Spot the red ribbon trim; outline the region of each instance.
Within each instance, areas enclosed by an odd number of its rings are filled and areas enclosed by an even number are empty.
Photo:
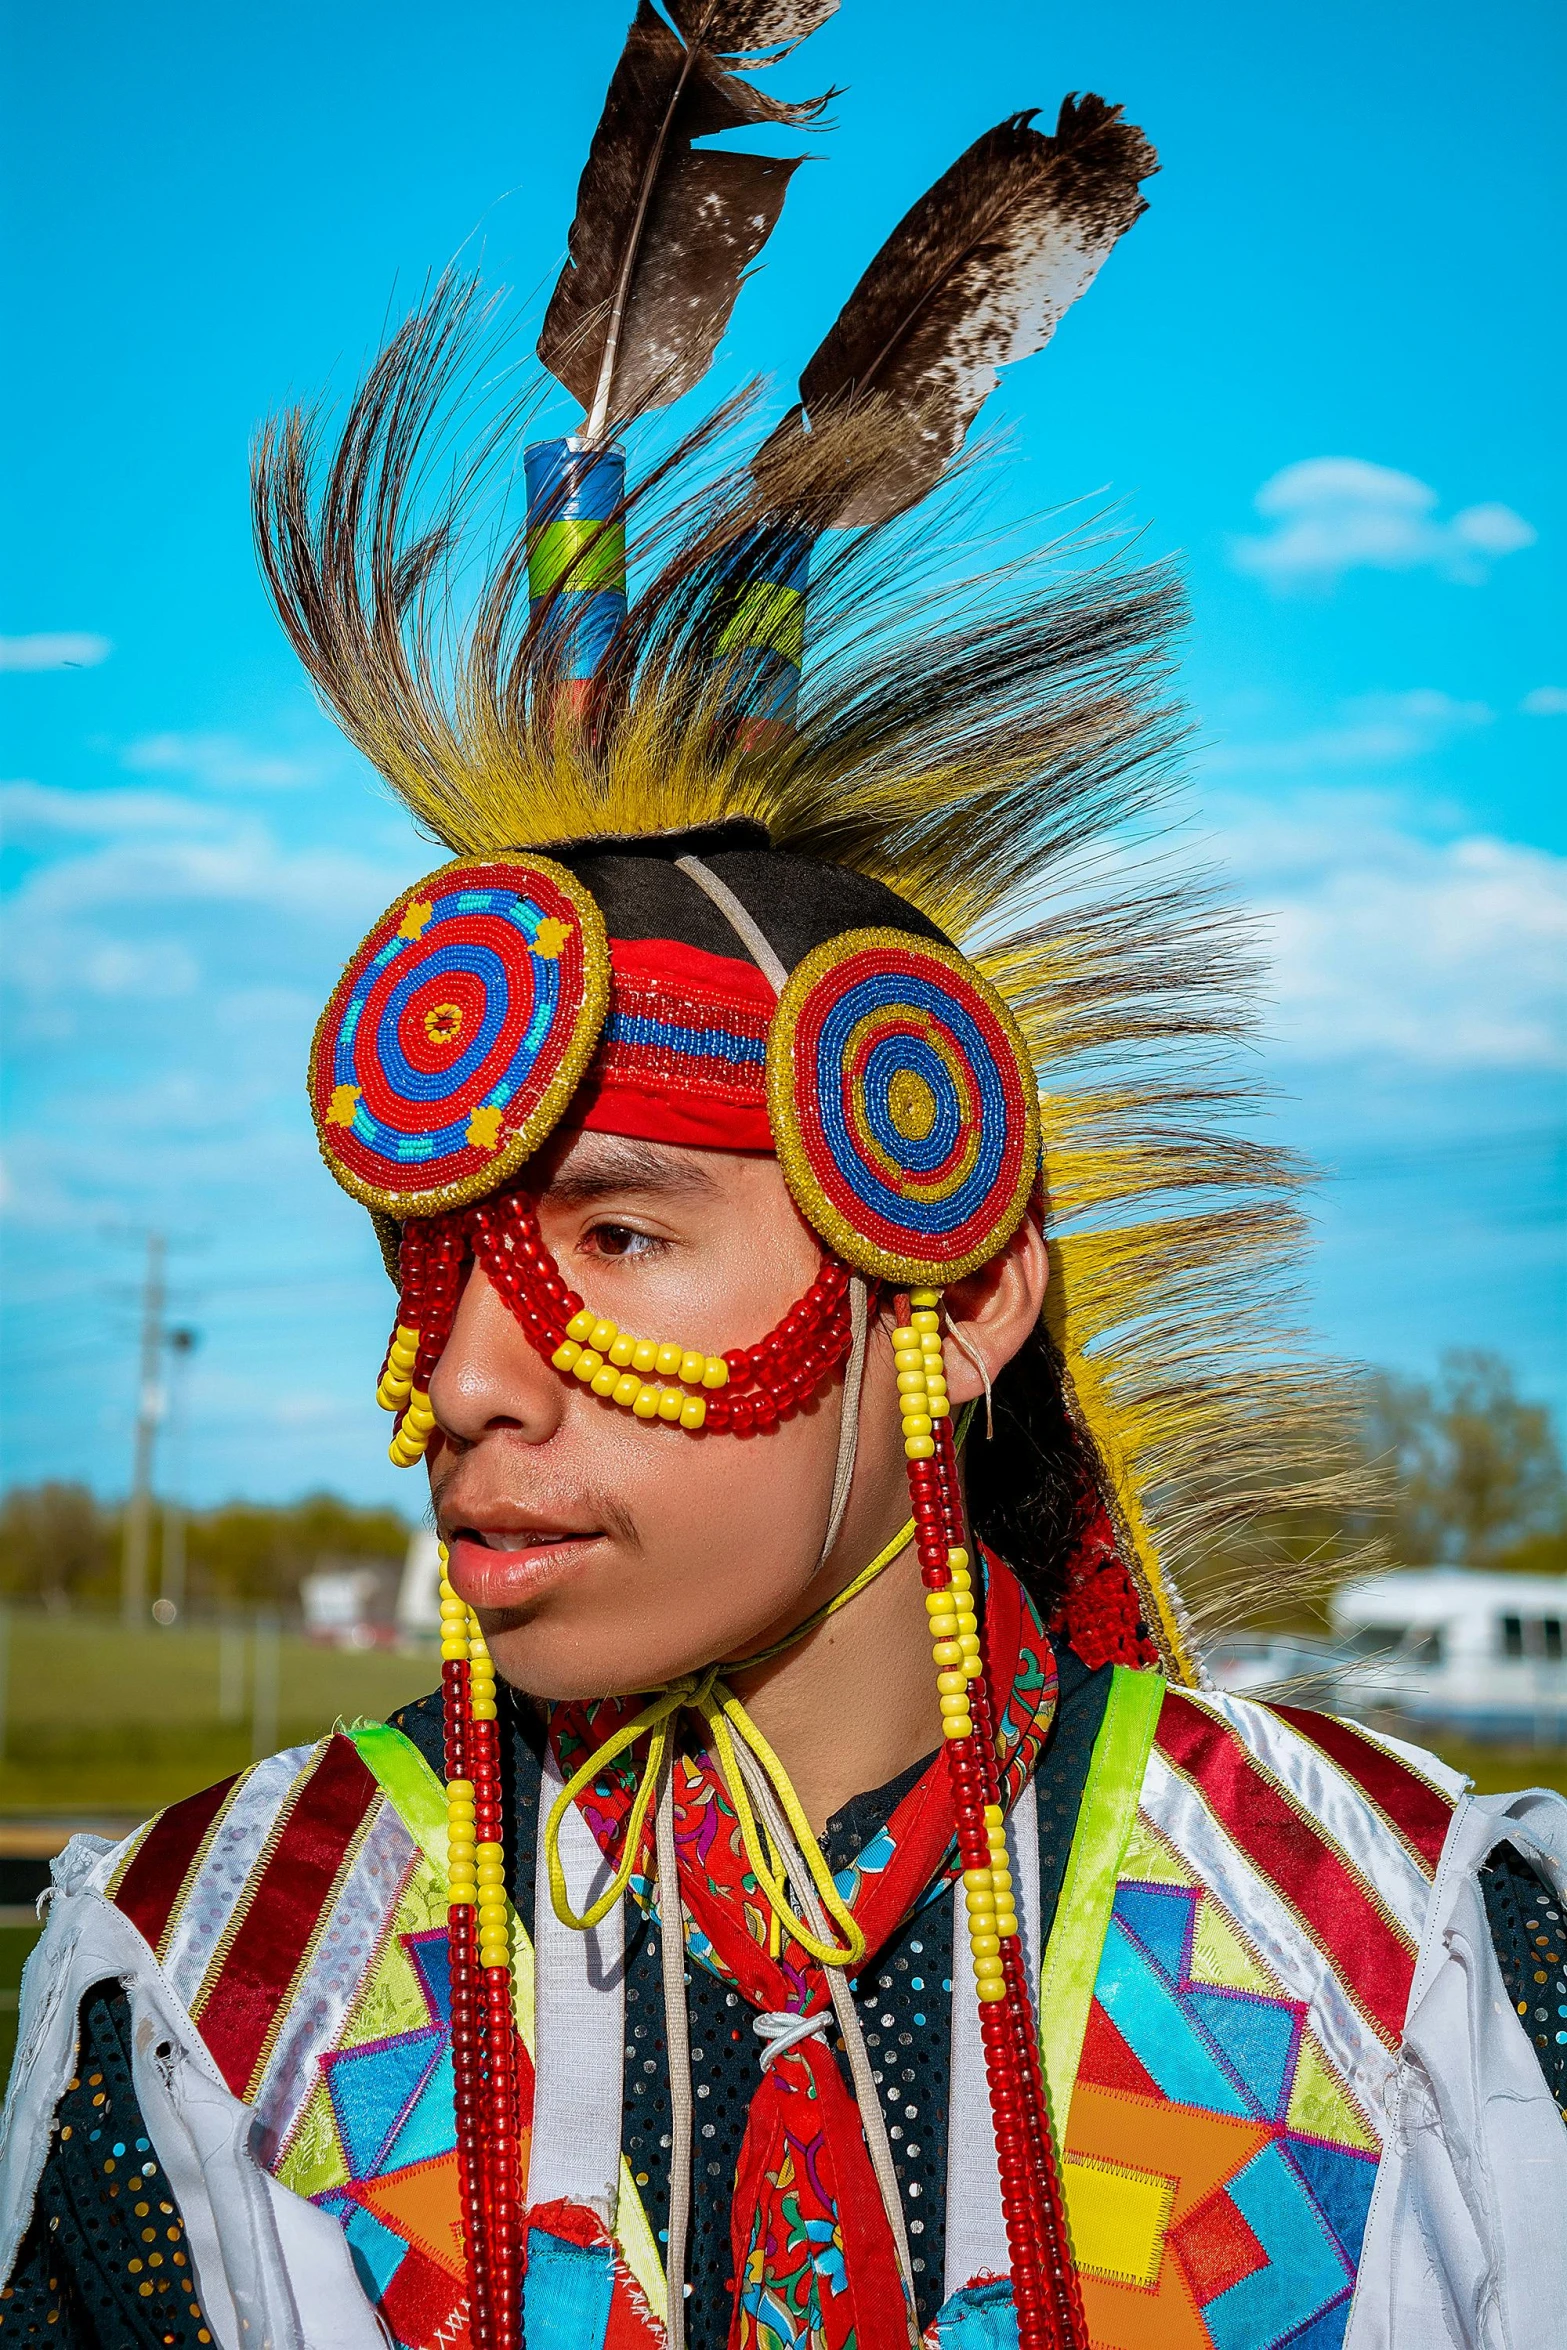
[[[233,2093],[244,2095],[276,2015],[321,1919],[340,1865],[356,1831],[379,1791],[349,1738],[334,1735],[294,1805],[255,1886],[250,1904],[198,2019],[203,2039]]]
[[[1173,1689],[1165,1695],[1155,1741],[1165,1755],[1196,1784],[1227,1832],[1308,1928],[1389,2044],[1396,2045],[1402,2033],[1415,1964],[1416,1950],[1393,1925],[1350,1866],[1255,1764],[1233,1732],[1202,1708]]]
[[[1352,1726],[1321,1713],[1280,1705],[1272,1709],[1296,1731],[1318,1747],[1359,1786],[1421,1862],[1426,1876],[1434,1876],[1452,1819],[1454,1804],[1432,1785]]]
[[[237,1780],[234,1776],[168,1808],[155,1820],[129,1865],[114,1901],[152,1947],[156,1950],[194,1859]]]

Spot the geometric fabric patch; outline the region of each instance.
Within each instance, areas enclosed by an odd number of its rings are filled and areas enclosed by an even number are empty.
[[[1330,2066],[1312,2033],[1305,2031],[1299,2051],[1286,2116],[1289,2130],[1376,2157],[1378,2145]]]
[[[1128,1851],[1151,1861],[1157,1873],[1118,1882],[1065,2133],[1065,2185],[1092,2341],[1102,2350],[1339,2350],[1377,2168],[1376,2143],[1305,2021],[1305,2010],[1274,1981],[1212,1888],[1171,1881],[1163,1841],[1142,1829]]]
[[[1130,1832],[1122,1862],[1123,1880],[1147,1883],[1169,1883],[1191,1888],[1195,1881],[1191,1872],[1171,1845],[1140,1811]]]
[[[1363,2240],[1377,2168],[1375,2157],[1305,2139],[1289,2137],[1282,2141],[1291,2160],[1303,2175],[1320,2208],[1344,2247],[1354,2250]]]
[[[1204,1897],[1197,1910],[1189,1969],[1194,1980],[1220,1987],[1273,1993],[1277,1988],[1258,1959],[1248,1949],[1217,1901]]]
[[[1261,2110],[1272,2118],[1281,2118],[1291,2080],[1301,2017],[1296,2007],[1265,1999],[1254,1993],[1192,1989],[1186,1995],[1187,2011],[1206,2027],[1245,2087],[1255,2097]]]
[[[1179,1981],[1186,1965],[1195,1901],[1190,1890],[1124,1883],[1117,1890],[1115,1912],[1121,1922],[1171,1981]]]
[[[445,2036],[433,2026],[391,2040],[333,2053],[323,2063],[342,2142],[353,2179],[374,2175],[391,2141],[440,2057]]]
[[[1269,2257],[1228,2192],[1220,2191],[1171,2232],[1171,2239],[1199,2305],[1210,2301],[1266,2264]]]

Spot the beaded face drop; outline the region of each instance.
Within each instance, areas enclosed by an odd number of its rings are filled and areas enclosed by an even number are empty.
[[[397,1465],[410,1466],[423,1456],[435,1429],[428,1384],[452,1328],[466,1266],[477,1262],[541,1356],[561,1374],[641,1419],[695,1431],[761,1432],[790,1417],[838,1371],[852,1346],[849,1269],[826,1257],[814,1283],[767,1335],[753,1346],[713,1355],[675,1341],[636,1336],[594,1313],[564,1280],[541,1234],[531,1195],[515,1189],[470,1209],[410,1222],[403,1231],[399,1311],[376,1393],[382,1406],[399,1415],[389,1454]]]

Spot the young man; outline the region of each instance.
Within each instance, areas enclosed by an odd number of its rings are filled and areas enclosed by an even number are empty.
[[[999,579],[865,637],[889,519],[942,462],[940,351],[876,403],[827,404],[755,463],[650,524],[658,574],[628,611],[617,550],[626,501],[600,430],[529,453],[530,524],[501,558],[452,678],[430,580],[453,529],[422,535],[407,503],[462,309],[446,295],[389,348],[313,503],[309,434],[287,430],[262,453],[259,500],[271,584],[316,682],[454,860],[406,890],[353,956],[316,1032],[310,1095],[329,1169],[375,1215],[400,1302],[380,1381],[402,1463],[425,1459],[447,1560],[440,1692],[180,1803],[122,1846],[72,1845],[30,1970],[0,2160],[6,2331],[73,2343],[584,2350],[900,2350],[923,2334],[946,2350],[1249,2350],[1548,2340],[1564,2293],[1564,1807],[1550,1796],[1475,1801],[1439,1762],[1325,1716],[1226,1700],[1203,1686],[1174,1572],[1232,1518],[1319,1493],[1311,1430],[1332,1426],[1332,1383],[1285,1367],[1253,1294],[1289,1238],[1279,1161],[1200,1122],[1232,974],[1209,912],[1167,886],[1094,906],[1065,861],[1154,787],[1170,737],[1148,694],[1168,599],[1148,578]],[[1135,212],[1142,142],[1089,100],[1054,142],[1008,124],[963,161],[1042,173],[1059,309]],[[971,371],[1019,349],[996,244],[949,328]],[[866,524],[812,588],[824,679],[811,709],[791,710],[809,542]]]

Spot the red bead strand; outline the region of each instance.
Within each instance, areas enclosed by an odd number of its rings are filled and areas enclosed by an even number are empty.
[[[470,1613],[442,1574],[442,1611],[444,1731],[451,1894],[447,1911],[455,2117],[471,2350],[520,2350],[523,2229],[520,2168],[520,2113],[509,1917],[503,1889],[503,1766],[493,1669]]]
[[[851,1278],[847,1265],[826,1257],[809,1289],[756,1345],[725,1353],[726,1385],[705,1394],[705,1430],[743,1434],[765,1430],[799,1411],[843,1365],[852,1347]],[[549,1361],[565,1339],[568,1324],[583,1308],[584,1300],[565,1283],[541,1233],[531,1195],[514,1189],[484,1202],[466,1215],[468,1237],[479,1264],[539,1354]]]
[[[448,1910],[448,1942],[458,2166],[470,2308],[470,2330],[475,2350],[492,2350],[494,2339],[485,2152],[485,2082],[482,1977],[478,1963],[475,1907],[470,1903],[453,1903]],[[443,1666],[443,1710],[446,1782],[472,1782],[473,1762],[468,1663],[449,1659]]]
[[[1087,2330],[1069,2234],[1046,2088],[1042,2074],[1032,1992],[1026,1976],[1020,1936],[1003,1939],[1001,1953],[1009,1996],[996,2007],[1005,2016],[1023,2092],[1020,2119],[1028,2135],[1036,2200],[1035,2250],[1043,2263],[1060,2339],[1068,2345],[1088,2342]],[[936,1423],[935,1465],[946,1527],[958,1544],[968,1545],[951,1417]],[[975,1738],[987,1784],[985,1802],[998,1801],[995,1726],[987,1674],[979,1676],[973,1691]]]
[[[484,2072],[484,2147],[483,2174],[491,2321],[490,2339],[476,2350],[514,2350],[520,2335],[521,2206],[511,1967],[509,1963],[478,1966],[481,2008],[477,2026],[482,2036]],[[501,1765],[498,1721],[469,1719],[469,1743],[477,1844],[501,1845],[503,1830]]]
[[[1087,2350],[1088,2338],[1071,2250],[1040,2065],[1034,2014],[1018,1934],[1011,1932],[1000,1940],[1005,1995],[980,2001],[980,2017],[1021,2350]],[[965,1871],[992,1869],[987,1807],[1000,1804],[994,1716],[987,1673],[982,1669],[967,1682],[969,1730],[946,1741],[961,1864]],[[963,1515],[950,1413],[943,1412],[929,1421],[932,1439],[928,1457],[907,1459],[919,1562],[926,1590],[943,1593],[951,1588],[950,1552],[971,1550]],[[911,1319],[909,1298],[897,1298],[896,1319],[906,1329]]]

